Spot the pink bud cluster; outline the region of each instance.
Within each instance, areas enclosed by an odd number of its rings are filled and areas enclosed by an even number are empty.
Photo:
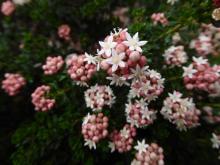
[[[37,88],[36,89],[32,94],[31,96],[32,98],[32,103],[34,104],[36,112],[37,111],[48,111],[52,109],[55,103],[55,99],[49,99],[44,96],[50,91],[50,86],[43,85]]]
[[[85,83],[90,79],[91,79],[94,74],[95,73],[96,73],[97,68],[95,64],[87,62],[85,54],[77,56],[76,54],[71,54],[73,55],[69,55],[68,59],[66,60],[67,68],[67,73],[70,75],[71,79],[76,80],[74,81]]]
[[[204,107],[203,108],[204,117],[203,117],[205,121],[211,124],[219,123],[220,121],[220,115],[219,111],[215,112],[214,111],[212,107],[206,106]]]
[[[88,144],[91,149],[94,146],[95,149],[95,144],[99,142],[100,140],[106,138],[108,134],[108,129],[107,131],[108,125],[108,121],[109,121],[108,117],[104,116],[104,114],[102,113],[98,113],[97,115],[93,114],[93,115],[88,114],[84,119],[82,126],[82,133],[85,140],[85,141],[89,141],[93,144]]]
[[[14,3],[10,0],[7,0],[3,2],[1,6],[1,11],[5,16],[9,16],[15,11],[15,7],[16,8]]]
[[[130,98],[140,97],[144,98],[144,100],[150,101],[154,100],[163,92],[164,86],[163,87],[164,80],[159,73],[154,70],[152,70],[148,69],[144,74],[146,74],[142,76],[138,78],[140,79],[133,79],[132,83],[131,84],[131,88],[129,94],[129,98],[132,99]]]
[[[197,39],[191,41],[190,45],[190,49],[191,48],[195,49],[198,54],[202,56],[206,56],[212,53],[213,51],[213,47],[212,38],[209,36],[202,33],[201,33]]]
[[[130,125],[126,124],[120,132],[119,132],[116,130],[113,131],[110,135],[110,140],[112,141],[114,148],[113,146],[114,150],[112,151],[116,150],[120,153],[127,152],[131,150],[132,148],[133,143],[134,139],[133,139],[136,135],[136,131],[135,127],[134,127]]]
[[[220,78],[219,71],[216,70],[216,66],[214,67],[210,66],[208,62],[206,61],[205,61],[202,63],[197,62],[194,60],[193,64],[191,64],[188,68],[192,67],[191,68],[192,74],[185,74],[184,77],[184,83],[187,89],[190,90],[196,89],[199,90],[208,92],[210,94],[217,94],[218,92],[218,83]]]
[[[63,39],[66,40],[70,40],[70,36],[71,30],[70,26],[66,24],[62,24],[64,25],[59,26],[58,31],[58,36]]]
[[[152,20],[154,25],[158,25],[156,24],[160,23],[165,26],[169,24],[168,20],[166,19],[168,18],[166,18],[164,13],[153,13],[151,16],[151,20]]]
[[[184,50],[184,46],[171,46],[171,47],[167,49],[163,55],[165,59],[166,64],[172,67],[176,66],[180,66],[185,63],[187,62],[188,57],[185,51]]]
[[[47,57],[46,62],[46,64],[42,66],[43,71],[44,69],[44,74],[47,75],[51,75],[56,73],[60,70],[64,63],[63,59],[61,56],[53,57],[49,57],[51,56]]]
[[[138,33],[137,32],[133,38],[133,39],[127,31],[127,29],[121,30],[123,29],[119,29],[118,33],[115,29],[115,33],[111,33],[110,35],[105,38],[104,42],[100,42],[100,45],[103,46],[101,50],[97,51],[101,59],[101,68],[106,71],[110,76],[115,75],[128,79],[129,75],[131,72],[131,68],[135,68],[138,65],[142,67],[147,63],[147,59],[143,54],[142,56],[142,51],[141,46],[148,42],[144,41],[139,41]],[[131,46],[133,40],[133,45],[135,41],[136,42],[136,46]],[[107,49],[109,45],[111,45],[111,49]]]
[[[136,102],[132,104],[132,103],[127,104],[126,107],[126,112],[127,122],[131,124],[132,125],[136,126],[137,128],[142,127],[148,126],[149,125],[153,123],[153,122],[156,118],[156,111],[148,108],[148,104],[143,101],[145,100],[138,101],[137,99]]]
[[[164,157],[163,150],[159,145],[155,143],[151,143],[146,149],[146,152],[137,152],[135,156],[135,158],[132,162],[131,165],[138,165],[136,164],[141,165],[164,165]]]
[[[84,96],[85,94],[85,99],[87,107],[91,108],[94,111],[101,111],[104,106],[108,106],[111,107],[115,100],[115,97],[112,90],[109,86],[101,85],[97,85],[90,87],[86,92],[85,90]]]
[[[3,76],[5,76],[5,78],[2,82],[2,86],[1,86],[3,90],[7,93],[9,94],[7,95],[13,96],[20,92],[21,88],[26,85],[26,81],[24,77],[21,75],[19,74],[7,73]]]
[[[171,123],[175,124],[180,131],[185,130],[188,128],[190,128],[195,127],[199,125],[199,122],[200,110],[198,110],[193,102],[192,98],[182,98],[182,94],[176,91],[174,91],[173,94],[169,93],[169,97],[167,97],[164,101],[164,105],[161,111],[161,113],[164,117],[164,118],[169,120]]]
[[[219,39],[220,41],[220,29],[216,27],[215,27],[211,24],[202,24],[201,33],[211,38],[212,42],[212,55],[217,56],[219,55],[220,51],[220,44]]]

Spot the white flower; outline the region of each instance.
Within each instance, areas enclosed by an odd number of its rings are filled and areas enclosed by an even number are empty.
[[[90,149],[94,148],[95,149],[96,149],[96,145],[94,141],[87,139],[85,139],[84,147],[85,146],[89,146]]]
[[[140,154],[147,151],[146,149],[147,149],[149,145],[145,143],[145,142],[144,138],[141,142],[139,141],[137,141],[138,144],[134,147]]]
[[[13,3],[17,5],[23,5],[30,2],[32,0],[13,0]]]
[[[141,165],[141,162],[135,159],[131,162],[131,165]]]
[[[112,65],[112,72],[115,72],[118,68],[119,67],[123,68],[124,66],[125,68],[125,62],[123,60],[125,57],[125,53],[121,53],[119,54],[114,50],[112,50],[112,56],[104,61],[108,62],[107,63]]]
[[[75,81],[76,85],[79,85],[81,87],[89,87],[89,85],[85,82],[79,81]]]
[[[208,60],[203,58],[204,57],[197,57],[199,58],[193,57],[193,61],[198,65],[200,65],[207,64]]]
[[[130,78],[136,79],[140,79],[142,76],[146,75],[148,70],[149,66],[142,67],[142,68],[138,65],[137,64],[135,69],[131,68],[132,75],[131,73]]]
[[[123,31],[127,31],[129,29],[125,28],[126,29],[119,28],[115,28],[112,30],[114,31],[109,34],[112,35],[117,36]]]
[[[100,41],[99,42],[99,43],[102,48],[99,52],[98,50],[98,54],[100,55],[104,53],[109,57],[111,56],[112,50],[117,44],[116,42],[113,42],[113,36],[109,36],[107,40],[107,41],[104,42]]]
[[[127,127],[125,127],[121,130],[120,131],[121,136],[127,139],[129,136],[130,131],[125,128]]]
[[[129,33],[126,33],[126,37],[127,41],[122,42],[127,46],[128,46],[131,51],[138,50],[136,51],[142,52],[141,46],[145,45],[147,42],[148,41],[139,41],[138,32],[132,37],[131,36]]]
[[[128,87],[129,84],[126,80],[126,78],[122,76],[122,77],[119,76],[115,74],[113,74],[112,77],[108,77],[105,79],[111,80],[110,86],[111,85],[115,84],[116,86],[120,86],[127,85]]]
[[[212,133],[212,139],[211,137],[212,147],[218,149],[219,149],[220,145],[220,140],[216,134],[214,133]]]
[[[196,71],[198,70],[193,69],[193,65],[191,64],[187,67],[183,67],[184,73],[183,72],[183,77],[188,76],[190,78],[192,78],[194,73],[198,72]]]
[[[111,142],[109,142],[108,146],[111,150],[111,153],[115,151],[115,144]]]
[[[90,113],[88,113],[87,116],[84,117],[83,121],[83,125],[87,124],[89,120],[91,117]]]
[[[167,3],[173,5],[179,0],[167,0]]]
[[[181,100],[182,94],[176,91],[174,91],[173,94],[169,93],[168,94],[170,98],[173,102],[180,102]]]
[[[150,78],[155,78],[160,79],[161,78],[161,74],[154,70],[148,70],[148,75],[149,73]]]
[[[97,58],[85,52],[86,59],[85,57],[84,62],[85,60],[88,64],[92,64],[96,65],[98,61]]]
[[[135,88],[131,88],[129,92],[128,98],[131,99],[131,98],[140,97],[139,93],[139,89]]]

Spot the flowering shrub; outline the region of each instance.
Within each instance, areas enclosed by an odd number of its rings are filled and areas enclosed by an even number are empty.
[[[175,164],[219,164],[218,153],[220,142],[219,133],[220,61],[219,28],[215,27],[219,23],[211,21],[212,10],[219,5],[217,1],[198,0],[194,1],[170,0],[162,1],[80,0],[47,0],[5,0],[1,2],[0,45],[0,75],[2,90],[0,94],[0,103],[1,131],[0,140],[0,164],[28,165],[33,164],[110,164],[152,165]]]

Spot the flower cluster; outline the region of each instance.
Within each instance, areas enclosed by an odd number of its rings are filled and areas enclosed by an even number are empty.
[[[220,32],[219,28],[217,28],[210,24],[202,24],[202,26],[200,30],[200,33],[197,39],[191,41],[190,47],[195,49],[199,55],[203,56],[207,56],[207,55],[211,54],[215,56],[218,56],[220,51],[220,42],[219,44],[220,36]]]
[[[212,144],[212,148],[217,149],[219,153],[219,160],[220,158],[220,135],[218,134],[212,133],[212,136],[211,140]]]
[[[93,148],[96,149],[96,143],[98,143],[101,139],[105,138],[108,134],[108,129],[107,131],[108,125],[108,117],[104,116],[103,113],[98,113],[96,116],[95,114],[91,115],[89,114],[84,118],[82,126],[82,133],[85,141],[85,145],[88,145],[91,150]]]
[[[220,121],[220,113],[213,110],[213,108],[208,106],[207,106],[203,107],[203,109],[204,117],[203,117],[205,121],[211,124],[219,123]]]
[[[141,97],[145,100],[150,101],[154,100],[163,92],[164,86],[163,87],[164,80],[159,73],[154,70],[151,70],[147,68],[140,70],[138,67],[132,76],[134,78],[131,84],[131,88],[129,94],[129,99],[137,97]]]
[[[37,111],[47,111],[52,109],[55,103],[55,99],[49,99],[44,96],[48,93],[49,93],[50,89],[50,86],[43,85],[37,88],[36,89],[32,94],[31,96],[32,98],[32,103],[34,104],[36,112]]]
[[[76,81],[80,84],[86,84],[87,81],[92,78],[92,77],[97,70],[96,61],[92,61],[89,59],[93,57],[91,56],[86,53],[85,54],[77,56],[77,54],[73,54],[69,55],[66,61],[67,67],[67,73],[70,75],[71,79],[75,80]]]
[[[96,85],[91,87],[86,91],[85,90],[84,96],[85,94],[85,99],[87,107],[91,108],[94,111],[101,111],[104,106],[108,106],[111,107],[115,100],[115,96],[114,96],[113,92],[109,86],[100,85]]]
[[[46,62],[46,64],[42,66],[43,70],[44,70],[44,74],[47,75],[51,75],[57,73],[63,65],[64,63],[64,62],[61,56],[53,57],[49,57],[51,56],[47,57]]]
[[[196,58],[197,57],[193,57],[193,63],[191,64],[187,67],[183,67],[184,72],[183,75],[184,79],[184,83],[187,89],[189,90],[196,89],[208,92],[214,96],[219,94],[219,86],[220,88],[219,81],[220,76],[219,73],[219,67],[217,66],[211,67],[207,59],[203,59],[202,57]]]
[[[110,134],[110,140],[113,141],[109,143],[109,147],[111,148],[111,152],[115,151],[116,150],[120,153],[127,152],[131,150],[132,149],[132,145],[134,140],[133,139],[136,135],[136,130],[133,126],[126,124],[123,128],[123,129],[119,131],[115,130]]]
[[[15,5],[12,1],[8,0],[7,0],[3,2],[1,6],[1,12],[6,16],[10,16],[15,10]]]
[[[188,128],[190,128],[195,127],[199,125],[199,120],[200,110],[197,109],[191,98],[182,98],[182,94],[176,91],[174,91],[173,94],[169,93],[169,97],[167,97],[164,101],[164,105],[161,111],[161,114],[165,117],[163,118],[167,119],[174,124],[175,124],[180,131],[185,130]]]
[[[151,16],[151,20],[152,20],[154,25],[158,25],[156,24],[160,23],[164,26],[168,25],[169,23],[167,19],[168,18],[166,18],[164,13],[153,13]]]
[[[185,51],[184,52],[184,47],[182,46],[172,46],[166,50],[165,49],[165,53],[163,55],[165,59],[166,64],[172,67],[176,66],[180,66],[185,63],[187,62],[188,57]]]
[[[70,36],[71,30],[70,26],[66,24],[64,24],[58,27],[58,32],[57,32],[59,37],[62,39],[67,40],[67,41],[70,40]]]
[[[131,124],[132,125],[136,126],[137,128],[142,127],[148,126],[149,125],[153,123],[153,122],[156,118],[156,111],[148,108],[148,104],[143,100],[138,101],[137,99],[132,105],[131,101],[129,104],[126,104],[126,112],[127,122]]]
[[[21,88],[26,85],[26,81],[22,75],[18,74],[6,73],[5,76],[5,80],[2,81],[2,86],[1,86],[3,90],[7,93],[9,94],[7,95],[13,96],[20,92]]]
[[[137,32],[133,37],[127,32],[127,29],[121,30],[123,29],[119,29],[119,31],[116,31],[105,38],[104,42],[102,41],[99,42],[101,48],[98,52],[98,56],[100,60],[101,68],[106,71],[110,75],[109,79],[113,81],[113,82],[118,85],[127,84],[125,83],[129,78],[129,74],[131,73],[131,69],[136,67],[138,65],[142,67],[147,63],[146,58],[143,54],[142,56],[142,51],[141,46],[145,45],[148,41],[141,41],[140,42],[139,37]]]
[[[151,143],[150,145],[146,144],[145,145],[145,140],[144,140],[141,142],[138,141],[138,145],[134,147],[138,152],[136,153],[135,158],[132,162],[131,165],[146,165],[144,164],[153,165],[164,165],[164,159],[163,150],[159,145],[155,143]]]
[[[213,46],[211,37],[206,35],[202,33],[201,33],[197,39],[191,41],[190,46],[190,48],[194,48],[196,50],[198,54],[202,56],[206,56],[212,53],[213,51]]]

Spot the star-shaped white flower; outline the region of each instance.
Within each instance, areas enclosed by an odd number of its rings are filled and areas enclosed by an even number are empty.
[[[167,3],[173,5],[179,0],[167,0]]]
[[[220,140],[216,134],[214,133],[212,133],[212,139],[211,137],[212,147],[218,149],[220,148]]]
[[[112,72],[114,72],[119,68],[117,67],[121,67],[121,68],[125,67],[125,62],[123,60],[125,57],[125,53],[119,53],[119,54],[114,50],[112,50],[112,56],[109,58],[105,60],[108,64],[112,65]]]
[[[170,98],[173,102],[180,102],[181,100],[182,94],[180,92],[174,91],[172,95],[172,93],[168,93],[168,94]]]
[[[148,109],[148,104],[143,98],[139,100],[136,100],[136,103],[139,104],[141,109]]]
[[[121,32],[129,30],[126,28],[125,29],[119,28],[115,28],[112,30],[114,31],[109,34],[111,35],[118,36]]]
[[[131,132],[124,127],[121,131],[120,129],[121,136],[127,139],[128,137],[129,139],[129,133]]]
[[[111,142],[109,142],[108,146],[111,150],[111,153],[115,151],[115,144]]]
[[[84,117],[83,121],[83,125],[87,124],[89,120],[91,117],[90,113],[88,113],[87,116]]]
[[[132,37],[131,36],[127,31],[126,36],[127,41],[122,42],[127,46],[128,46],[131,51],[137,50],[138,52],[142,52],[141,46],[145,45],[147,42],[148,41],[139,41],[138,32]]]
[[[190,78],[192,78],[195,72],[196,74],[197,70],[193,69],[193,65],[191,64],[187,67],[183,67],[184,73],[183,72],[183,77],[188,76]]]
[[[84,62],[85,60],[88,64],[92,64],[96,65],[98,61],[97,58],[85,52],[86,59],[85,57]]]
[[[138,79],[139,79],[143,76],[146,75],[148,70],[149,66],[142,67],[142,68],[138,65],[137,64],[135,69],[131,68],[131,71],[132,73],[129,78]]]
[[[112,49],[118,44],[115,42],[113,42],[113,36],[109,36],[107,40],[107,41],[104,42],[100,41],[99,42],[99,43],[102,48],[98,53],[100,55],[105,53],[108,57],[110,57],[112,52]]]
[[[116,86],[120,86],[127,85],[128,87],[129,84],[126,80],[126,78],[122,76],[119,76],[115,74],[113,74],[112,77],[108,77],[105,79],[111,80],[110,85],[114,85],[115,83]]]
[[[196,58],[198,57],[193,57],[193,61],[198,65],[200,65],[207,64],[208,60],[203,58],[204,57],[199,56],[201,57]]]
[[[95,149],[96,149],[96,145],[94,141],[87,139],[85,139],[84,147],[85,146],[89,146],[90,149],[94,148]]]
[[[141,141],[137,141],[138,144],[134,147],[139,153],[141,153],[146,152],[149,145],[145,143],[145,139],[144,139],[140,142]]]
[[[158,71],[153,70],[149,70],[148,73],[150,77],[151,78],[155,78],[160,79],[161,77],[160,73],[156,72]]]

